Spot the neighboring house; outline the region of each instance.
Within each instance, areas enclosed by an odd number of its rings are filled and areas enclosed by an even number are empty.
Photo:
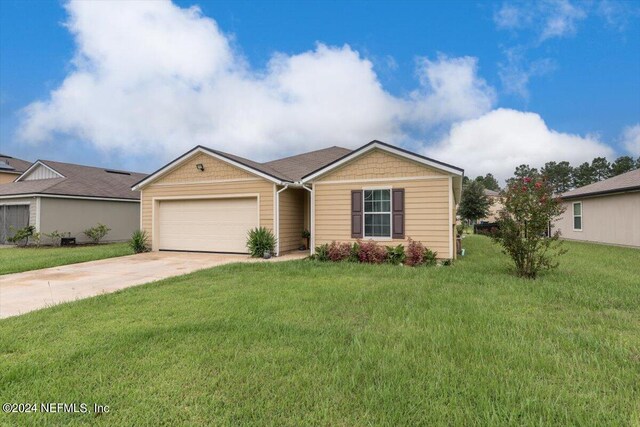
[[[0,185],[0,243],[5,243],[11,232],[11,228],[17,229],[29,225],[34,225],[37,231],[48,234],[52,231],[67,232],[80,243],[88,240],[82,231],[101,222],[112,229],[103,241],[120,241],[129,239],[133,231],[139,229],[140,222],[139,193],[131,191],[131,185],[145,177],[145,174],[121,171],[43,160],[38,160],[13,182]]]
[[[487,217],[479,219],[477,223],[493,223],[497,222],[500,210],[504,209],[503,208],[503,204],[501,202],[500,193],[493,190],[485,189],[484,192],[486,196],[490,199],[492,203],[489,209],[489,213]]]
[[[640,247],[640,169],[632,171],[595,183],[566,192],[561,197],[566,209],[562,217],[553,225],[561,231],[562,237],[567,239],[621,245]]]
[[[31,162],[29,162],[2,154],[0,154],[0,184],[8,183],[12,182],[31,166]]]
[[[377,141],[373,141],[355,150],[333,147],[264,163],[256,162],[201,146],[196,147],[139,182],[132,189],[141,191],[142,228],[151,236],[153,250],[171,250],[246,253],[247,231],[254,227],[263,226],[273,231],[278,241],[277,253],[295,250],[304,242],[300,234],[305,228],[311,231],[311,248],[327,243],[374,239],[386,245],[406,244],[409,237],[438,252],[440,258],[454,258],[455,208],[460,199],[463,173],[462,169]]]

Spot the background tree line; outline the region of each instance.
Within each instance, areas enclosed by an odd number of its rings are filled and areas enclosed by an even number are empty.
[[[552,161],[548,162],[539,169],[530,167],[530,165],[524,164],[517,167],[514,172],[514,178],[522,178],[540,175],[545,176],[547,181],[551,186],[555,194],[560,194],[575,188],[580,187],[631,171],[635,169],[640,169],[640,157],[635,160],[629,156],[621,156],[611,163],[604,157],[594,158],[591,163],[585,162],[575,167],[571,166],[569,162],[565,161],[558,162]],[[473,181],[481,184],[485,189],[500,191],[500,185],[492,174],[488,173],[484,176],[478,176]],[[466,187],[471,181],[466,175],[462,184]]]

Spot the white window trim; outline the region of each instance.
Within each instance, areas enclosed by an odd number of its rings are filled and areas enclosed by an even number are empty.
[[[572,205],[572,227],[573,231],[580,232],[582,232],[584,227],[583,220],[583,205],[581,201],[577,202],[573,202]],[[580,223],[581,228],[576,230],[575,225],[575,218],[579,216],[581,220]],[[580,215],[576,215],[575,212],[575,205],[580,205]]]
[[[388,187],[369,187],[363,188],[362,193],[362,204],[363,202],[362,211],[362,227],[363,239],[367,239],[381,241],[389,241],[393,240],[393,223],[392,225],[393,217],[392,218],[393,210],[393,201],[392,188],[387,186]],[[385,190],[389,191],[389,195],[390,209],[388,213],[389,217],[389,236],[367,236],[365,224],[366,224],[366,217],[367,213],[365,209],[366,203],[365,195],[365,191],[373,191],[375,190]],[[378,215],[382,214],[386,214],[388,212],[368,212],[369,215],[373,214]]]

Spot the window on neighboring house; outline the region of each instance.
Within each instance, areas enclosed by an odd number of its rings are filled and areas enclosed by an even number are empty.
[[[574,231],[582,231],[582,202],[577,202],[573,203],[573,227]]]
[[[364,237],[380,237],[391,238],[391,189],[373,189],[371,190],[364,190]]]

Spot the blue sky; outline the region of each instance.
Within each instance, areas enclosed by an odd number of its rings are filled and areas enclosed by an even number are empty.
[[[492,172],[502,175],[522,158],[537,166],[544,159],[578,162],[596,154],[638,156],[640,128],[640,7],[632,2],[388,2],[260,2],[182,1],[132,12],[123,19],[118,12],[132,5],[120,2],[101,9],[75,3],[4,1],[0,5],[0,152],[32,160],[42,158],[149,171],[199,142],[260,160],[330,145],[357,146],[377,137],[461,165],[470,174]],[[122,73],[133,61],[120,58],[138,58],[152,51],[154,55]],[[485,151],[496,141],[495,147],[480,162],[468,152]],[[72,77],[79,74],[92,77],[90,88]],[[50,94],[66,84],[66,93],[54,100]],[[306,86],[318,83],[322,93],[307,93]],[[148,32],[144,16],[157,17]],[[160,42],[164,33],[177,43]],[[163,94],[146,106],[150,94]],[[351,93],[354,82],[368,82]],[[505,155],[508,167],[494,158]],[[145,40],[159,42],[149,49]],[[34,102],[42,103],[35,113],[32,107]],[[133,24],[122,28],[119,19]]]

